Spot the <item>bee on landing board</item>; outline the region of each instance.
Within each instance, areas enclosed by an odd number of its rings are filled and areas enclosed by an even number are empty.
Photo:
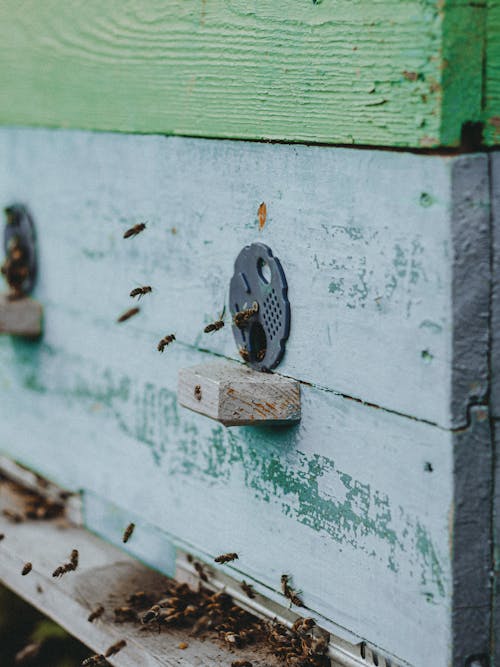
[[[175,334],[171,334],[164,337],[164,338],[160,340],[157,347],[158,351],[163,353],[164,350],[166,346],[167,346],[171,343],[176,340]]]
[[[245,592],[247,596],[251,599],[255,598],[255,592],[252,587],[252,586],[247,583],[247,582],[243,580],[240,585],[241,589]]]
[[[122,542],[126,544],[132,535],[135,528],[135,524],[134,523],[130,523],[126,528],[124,532],[122,538]]]
[[[117,653],[121,650],[126,646],[126,641],[124,640],[120,640],[112,645],[106,650],[105,654],[105,658],[111,657]]]
[[[138,223],[129,229],[124,233],[123,238],[125,239],[137,236],[140,233],[146,228],[146,224],[144,223]]]
[[[130,293],[130,297],[134,299],[137,295],[138,296],[140,300],[144,295],[152,292],[152,287],[150,286],[141,286],[143,287],[138,287],[133,289]]]
[[[87,617],[88,622],[92,622],[102,616],[105,610],[103,606],[101,605],[89,614],[88,619]]]
[[[121,315],[118,318],[116,322],[121,323],[126,321],[140,312],[140,310],[137,306],[126,311]]]
[[[32,564],[31,562],[27,562],[23,567],[22,572],[21,571],[22,576],[26,576],[28,574],[32,571]]]
[[[224,306],[223,310],[218,320],[214,322],[207,325],[204,329],[204,333],[208,333],[215,332],[219,330],[224,327],[225,306]]]
[[[224,564],[235,560],[239,558],[237,553],[227,553],[217,556],[214,560],[215,562],[220,564]]]

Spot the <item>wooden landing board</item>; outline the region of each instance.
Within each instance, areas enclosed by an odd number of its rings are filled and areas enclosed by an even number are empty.
[[[141,0],[74,1],[54,0],[3,0],[0,7],[0,88],[5,91],[0,110],[0,123],[23,124],[134,132],[330,143],[427,147],[458,145],[463,123],[482,120],[483,68],[491,88],[486,118],[499,115],[496,73],[498,51],[491,47],[484,65],[487,4],[460,1],[374,0],[304,0],[290,4],[287,0],[264,0],[254,4],[243,0],[171,0],[167,3]]]
[[[163,335],[174,332],[179,342],[239,359],[227,318],[225,329],[210,335],[202,333],[205,325],[218,317],[227,298],[234,260],[244,245],[258,240],[268,244],[281,261],[288,280],[291,309],[291,333],[279,372],[363,401],[447,427],[467,424],[467,406],[486,395],[489,303],[489,229],[487,156],[479,155],[448,158],[373,151],[85,133],[5,129],[0,132],[0,204],[23,200],[31,209],[39,231],[41,269],[37,295],[46,312],[47,342],[56,349],[61,338],[72,337],[76,348],[114,337],[116,316],[133,304],[127,293],[139,284],[153,285],[153,292],[141,299],[141,315],[121,326],[131,352],[138,335],[147,335],[152,350]],[[121,238],[126,227],[146,219],[148,228],[134,240]],[[257,214],[261,201],[267,204],[267,218],[261,230]]]
[[[228,651],[211,641],[189,636],[187,630],[170,629],[159,634],[155,632],[141,632],[136,625],[114,623],[114,608],[125,604],[127,596],[136,591],[160,592],[165,581],[164,576],[149,569],[120,550],[103,541],[82,528],[75,527],[64,520],[41,521],[12,524],[0,515],[0,532],[6,535],[0,545],[0,577],[3,583],[57,622],[89,647],[89,656],[94,652],[102,653],[117,640],[125,639],[128,645],[117,655],[109,659],[109,663],[118,667],[227,667],[236,659],[249,659],[255,667],[279,667],[274,658],[261,650],[242,649],[236,653]],[[51,575],[55,566],[66,559],[73,548],[79,549],[79,565],[77,571],[55,580]],[[16,507],[15,500],[3,487],[0,493],[0,509]],[[87,619],[89,613],[102,604],[106,611],[100,619],[90,624]],[[21,571],[26,561],[32,561],[33,569],[29,575],[21,577]],[[185,651],[178,648],[180,641],[190,644]]]

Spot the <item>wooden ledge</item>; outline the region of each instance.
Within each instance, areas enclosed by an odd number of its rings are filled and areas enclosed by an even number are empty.
[[[178,400],[181,405],[218,421],[226,426],[261,425],[284,425],[299,422],[301,413],[300,402],[300,384],[295,380],[274,374],[255,371],[241,364],[226,362],[216,362],[179,370]]]

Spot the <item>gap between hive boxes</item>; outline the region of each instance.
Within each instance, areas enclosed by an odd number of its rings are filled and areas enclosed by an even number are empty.
[[[67,515],[51,520],[11,522],[3,515],[3,509],[21,509],[22,485],[25,490],[37,492],[49,500],[63,495],[71,518],[79,522],[81,505],[79,494],[70,495],[31,471],[4,457],[0,457],[0,472],[4,477],[0,497],[0,532],[6,535],[0,544],[0,578],[4,584],[53,619],[96,652],[102,652],[113,643],[123,638],[127,641],[127,648],[109,660],[110,664],[125,667],[134,665],[191,667],[229,667],[234,660],[250,660],[254,667],[271,667],[283,665],[260,646],[250,646],[233,653],[212,641],[189,636],[186,629],[170,628],[159,635],[153,633],[145,635],[137,626],[117,625],[113,619],[113,608],[122,603],[132,589],[160,590],[165,576],[145,566],[132,557],[72,522]],[[262,618],[275,619],[290,627],[299,615],[258,594],[252,601],[243,594],[237,581],[217,570],[212,570],[208,587],[215,591],[224,590],[242,607]],[[384,667],[399,667],[364,647],[361,656],[360,646],[332,636],[329,653],[333,667],[367,667],[378,664]],[[190,555],[183,549],[177,549],[176,579],[197,586],[198,580]],[[78,548],[81,556],[78,571],[60,579],[54,579],[51,574],[55,564],[66,558],[73,548]],[[87,616],[99,604],[103,604],[108,610],[97,623],[88,623]],[[28,560],[34,564],[29,576],[21,576],[22,567]],[[189,644],[187,650],[179,650],[182,640]],[[18,486],[18,493],[9,489],[12,482]]]

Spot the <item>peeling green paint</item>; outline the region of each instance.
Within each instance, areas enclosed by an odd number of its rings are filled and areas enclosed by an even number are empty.
[[[444,573],[431,539],[424,526],[401,507],[390,507],[389,496],[339,469],[333,459],[316,454],[308,455],[300,450],[300,427],[285,428],[245,427],[235,431],[218,425],[198,427],[196,419],[180,418],[175,392],[148,383],[136,386],[131,380],[108,369],[101,372],[79,363],[86,370],[69,377],[63,373],[42,381],[37,355],[51,355],[55,352],[43,344],[38,347],[23,344],[18,351],[17,372],[22,373],[22,385],[31,392],[56,394],[65,403],[77,404],[87,412],[89,420],[95,415],[113,420],[122,432],[148,448],[156,464],[161,467],[167,477],[184,476],[200,481],[200,486],[228,484],[232,478],[242,479],[245,486],[257,501],[279,506],[281,513],[316,532],[326,535],[340,546],[347,545],[385,563],[388,569],[397,575],[402,563],[409,560],[419,575],[420,584],[427,594],[444,597],[446,586]],[[374,540],[381,548],[373,549]]]

